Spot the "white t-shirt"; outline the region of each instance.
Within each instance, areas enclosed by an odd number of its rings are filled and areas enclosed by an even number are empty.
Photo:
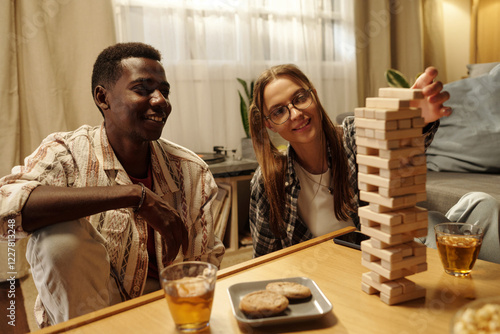
[[[347,226],[354,226],[352,220],[344,221],[339,221],[335,216],[334,212],[333,195],[329,190],[331,178],[331,173],[329,168],[324,174],[311,174],[301,167],[299,163],[295,162],[295,170],[299,179],[301,188],[298,199],[298,214],[306,224],[315,237],[335,231]]]

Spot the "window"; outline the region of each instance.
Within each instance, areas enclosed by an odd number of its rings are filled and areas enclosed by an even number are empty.
[[[338,114],[354,109],[356,101],[354,52],[347,52],[354,43],[351,2],[347,0],[141,0],[115,0],[114,6],[115,10],[118,42],[140,41],[153,45],[161,51],[168,79],[172,87],[171,98],[173,112],[165,127],[164,137],[198,152],[210,152],[215,144],[236,150],[244,133],[239,114],[238,77],[248,80],[254,79],[268,66],[283,63],[295,63],[306,73],[315,85],[323,105],[333,119]]]

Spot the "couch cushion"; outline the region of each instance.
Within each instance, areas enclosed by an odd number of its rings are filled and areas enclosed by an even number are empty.
[[[453,108],[453,115],[441,119],[441,124],[427,153],[427,168],[434,171],[500,173],[500,65],[496,65],[489,73],[473,78],[469,78],[446,84],[444,88],[450,93],[450,100],[445,104]]]
[[[444,214],[454,205],[455,205],[462,196],[469,192],[478,191],[487,193],[496,198],[500,202],[500,174],[468,173],[444,172],[436,172],[428,171],[427,176],[426,188],[427,194],[427,201],[418,204],[432,211],[437,211]]]
[[[494,67],[500,64],[500,62],[492,62],[488,63],[483,63],[469,64],[467,65],[468,73],[470,78],[476,77],[481,75],[489,73]]]

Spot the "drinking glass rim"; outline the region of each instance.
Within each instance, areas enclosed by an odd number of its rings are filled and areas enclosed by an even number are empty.
[[[485,235],[484,234],[484,229],[480,226],[475,225],[470,223],[450,222],[445,222],[434,225],[434,229],[435,233],[437,233],[437,227],[445,225],[456,226],[461,226],[459,227],[465,226],[467,226],[478,229],[476,233],[461,235],[460,236],[468,237],[481,236]],[[457,234],[443,231],[439,231],[439,233],[446,235],[450,235],[452,236]]]
[[[211,270],[215,270],[214,275],[215,279],[217,277],[218,267],[213,264],[209,262],[199,261],[183,261],[185,262],[180,262],[171,264],[164,268],[159,272],[159,276],[161,280],[165,280],[170,281],[170,280],[164,277],[163,273],[172,268],[177,267],[181,265],[191,264],[198,265],[204,265],[211,269]]]

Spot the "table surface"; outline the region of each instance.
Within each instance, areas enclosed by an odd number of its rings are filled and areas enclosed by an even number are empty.
[[[346,228],[337,233],[332,233],[238,265],[219,271],[212,312],[210,329],[202,333],[407,333],[448,333],[452,316],[462,306],[475,299],[496,295],[500,296],[500,265],[480,260],[476,263],[470,278],[456,278],[444,273],[437,251],[433,249],[427,249],[428,271],[406,277],[426,289],[426,297],[396,305],[390,306],[382,302],[377,295],[368,295],[361,290],[361,275],[368,270],[361,265],[361,251],[334,244],[331,239],[338,234],[344,233],[350,228]],[[333,306],[332,311],[321,318],[299,323],[250,328],[246,324],[238,323],[232,313],[227,290],[233,284],[244,282],[277,279],[298,276],[307,277],[314,280]],[[70,331],[80,333],[176,333],[162,290],[91,313],[45,329],[37,333],[54,333]]]

